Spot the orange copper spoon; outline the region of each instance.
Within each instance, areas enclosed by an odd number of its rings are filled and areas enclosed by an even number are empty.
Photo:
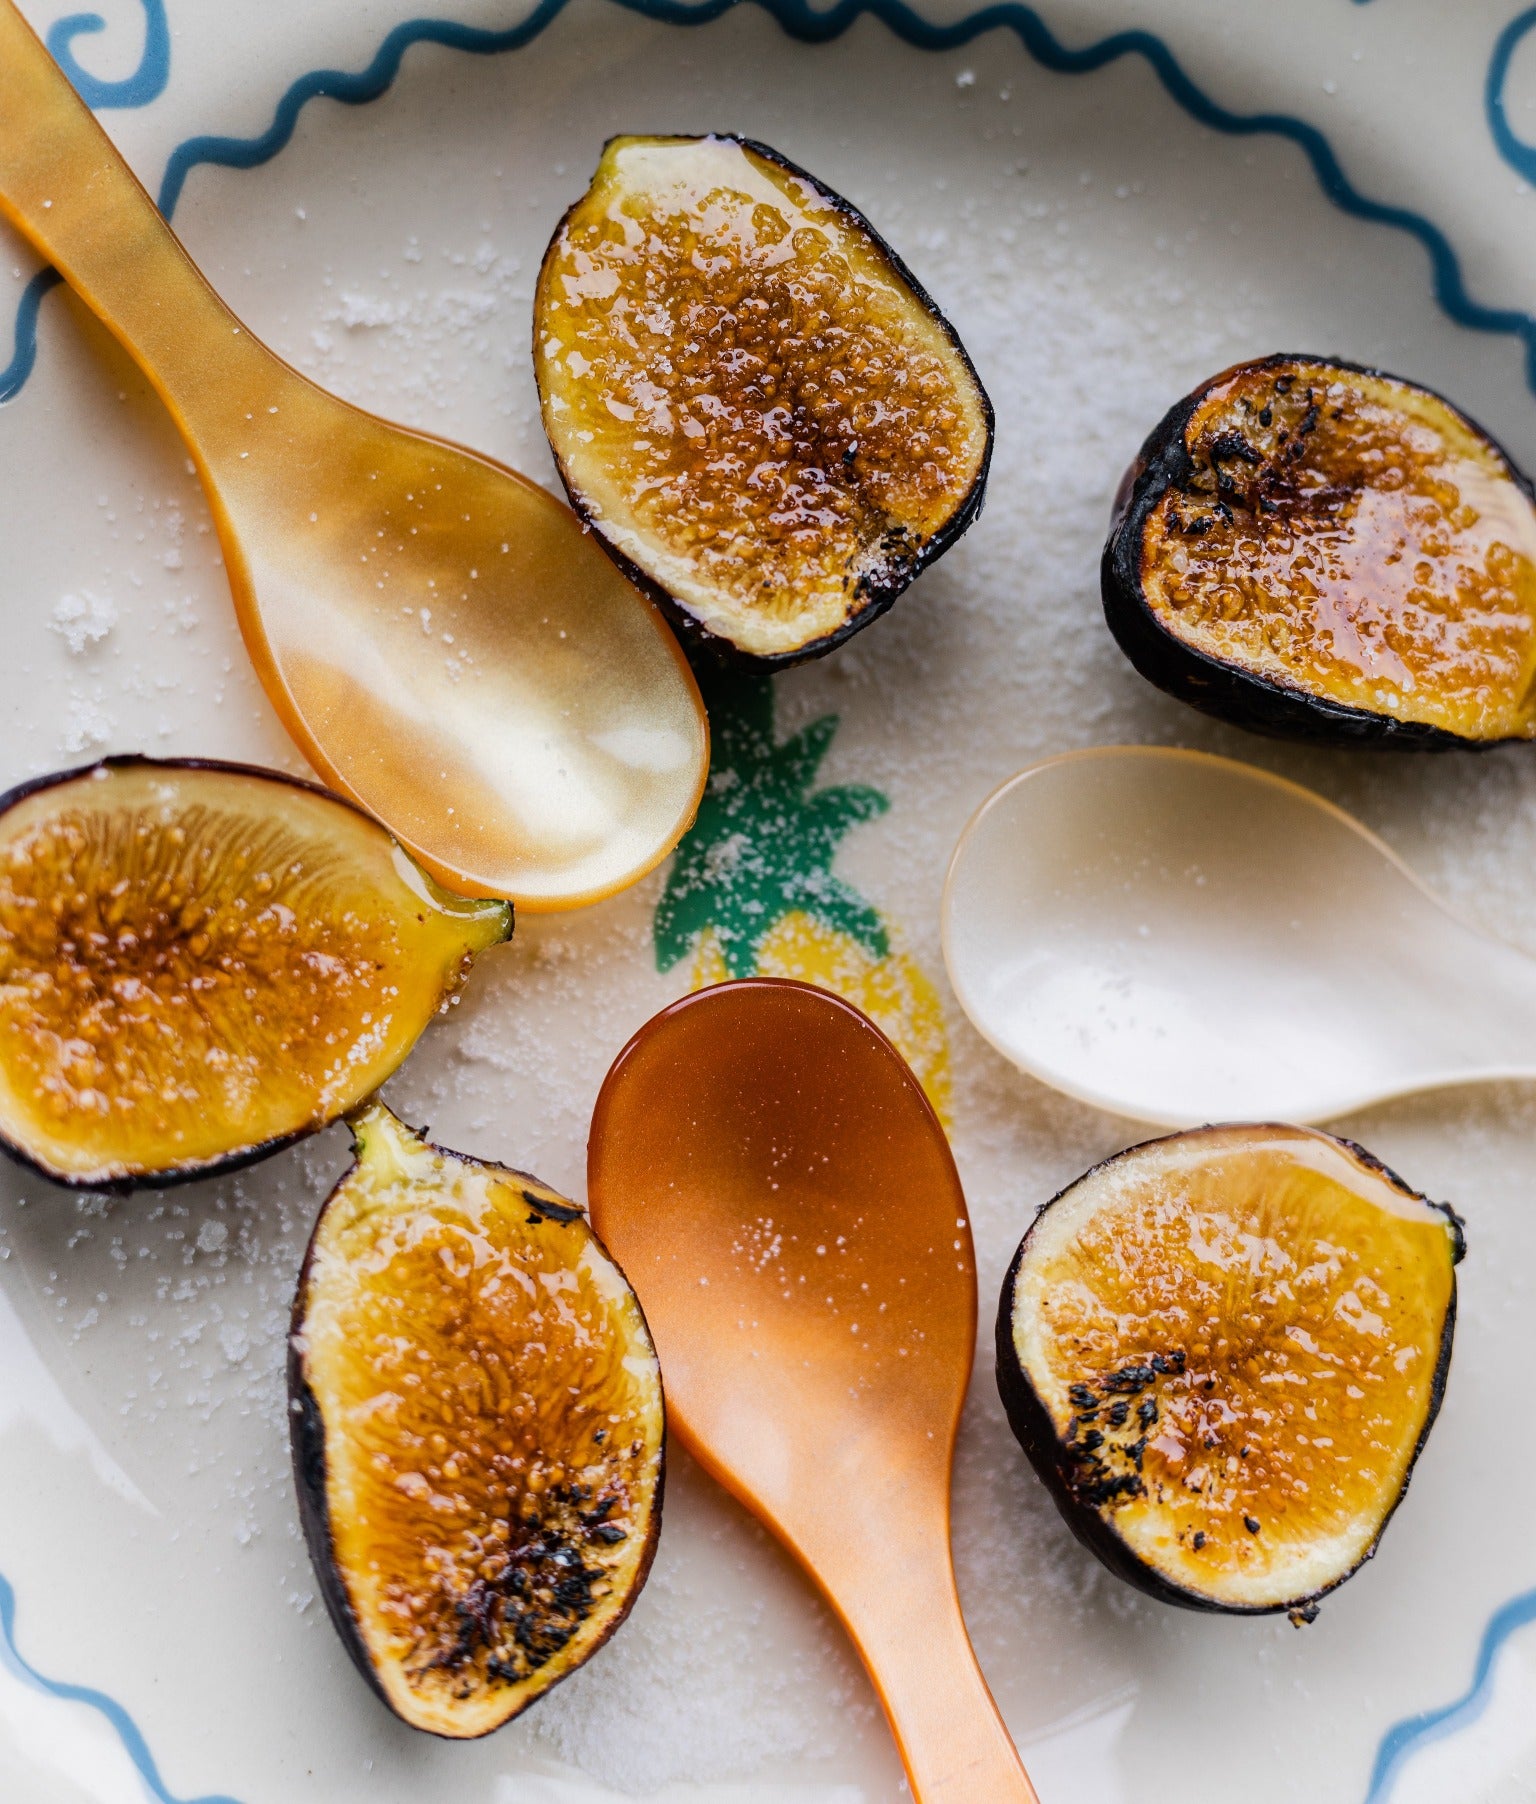
[[[475,453],[373,417],[314,386],[248,333],[196,269],[149,197],[10,0],[0,0],[0,212],[52,263],[145,371],[188,445],[212,507],[243,637],[268,695],[301,750],[324,779],[375,815],[448,886],[548,911],[590,902],[630,884],[670,851],[694,815],[708,768],[707,725],[696,685],[669,630],[565,506],[532,482]]]
[[[762,978],[708,988],[664,1010],[634,1037],[607,1074],[588,1141],[592,1221],[639,1293],[660,1354],[673,1427],[697,1461],[780,1537],[821,1588],[851,1635],[882,1698],[915,1795],[924,1804],[1031,1804],[1037,1799],[978,1667],[960,1612],[949,1545],[952,1448],[974,1355],[977,1283],[964,1197],[943,1131],[915,1077],[880,1031],[851,1005],[805,984]]]

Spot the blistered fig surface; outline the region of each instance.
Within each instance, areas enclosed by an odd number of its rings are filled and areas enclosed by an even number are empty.
[[[1405,383],[1332,365],[1291,362],[1250,365],[1213,387],[1197,407],[1183,434],[1193,468],[1187,483],[1168,488],[1147,520],[1141,551],[1142,586],[1155,618],[1175,636],[1218,660],[1330,701],[1477,739],[1530,736],[1536,725],[1536,511],[1500,453],[1445,403]]]
[[[1306,1595],[1347,1574],[1372,1542],[1401,1492],[1441,1381],[1442,1336],[1453,1289],[1454,1239],[1444,1215],[1326,1150],[1322,1137],[1241,1141],[1239,1130],[1214,1130],[1209,1155],[1179,1159],[1154,1147],[1124,1156],[1081,1186],[1098,1205],[1077,1204],[1067,1236],[1046,1235],[1036,1258],[1026,1256],[1017,1293],[1024,1315],[1015,1336],[1066,1451],[1080,1502],[1108,1514],[1130,1548],[1180,1585],[1234,1604],[1263,1606]]]
[[[979,388],[942,325],[914,295],[875,239],[812,184],[732,140],[622,141],[607,153],[591,192],[562,225],[541,273],[535,343],[547,423],[570,484],[588,501],[600,531],[699,616],[750,651],[773,655],[834,631],[962,508],[982,467],[988,433]]]
[[[467,969],[472,952],[505,932],[505,911],[434,896],[377,825],[334,799],[261,775],[141,764],[93,773],[27,796],[0,820],[0,1130],[20,1150],[66,1178],[112,1180],[188,1170],[331,1119],[389,1073]]]
[[[331,1556],[373,1670],[394,1707],[417,1726],[448,1734],[478,1734],[506,1719],[581,1662],[612,1631],[649,1564],[658,1500],[662,1422],[657,1364],[634,1297],[578,1212],[534,1180],[438,1152],[375,1107],[361,1124],[362,1158],[333,1198],[317,1236],[299,1332],[305,1382],[324,1425],[325,1504]]]

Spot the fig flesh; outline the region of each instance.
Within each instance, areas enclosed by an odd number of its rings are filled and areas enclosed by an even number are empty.
[[[1013,1429],[1073,1530],[1115,1573],[1162,1600],[1198,1609],[1248,1613],[1288,1611],[1299,1621],[1374,1552],[1440,1406],[1450,1360],[1462,1234],[1454,1213],[1417,1195],[1361,1149],[1312,1129],[1266,1125],[1205,1128],[1132,1147],[1093,1169],[1049,1203],[1026,1234],[1004,1283],[997,1327],[997,1379]]]
[[[903,264],[848,202],[765,146],[731,136],[614,138],[606,147],[589,191],[564,217],[542,261],[535,306],[534,351],[543,418],[569,498],[622,568],[658,602],[689,645],[761,667],[785,666],[824,653],[877,616],[971,524],[981,504],[991,445],[992,409],[959,339]]]
[[[1529,481],[1488,434],[1438,395],[1391,375],[1330,360],[1281,354],[1222,372],[1174,406],[1147,441],[1123,491],[1103,557],[1102,593],[1109,626],[1137,670],[1168,693],[1240,726],[1281,736],[1426,748],[1477,747],[1536,736],[1536,504]]]
[[[659,1368],[639,1302],[579,1210],[530,1176],[435,1147],[374,1102],[354,1122],[356,1161],[327,1201],[315,1228],[296,1297],[289,1365],[293,1455],[302,1523],[330,1615],[358,1669],[391,1710],[410,1726],[449,1738],[477,1738],[502,1725],[586,1661],[624,1619],[645,1580],[660,1527],[664,1414]]]
[[[393,1072],[483,948],[510,935],[510,907],[447,895],[415,865],[383,828],[347,801],[275,773],[232,765],[123,758],[39,780],[0,797],[0,1146],[59,1183],[102,1188],[168,1183],[251,1161],[341,1116]]]

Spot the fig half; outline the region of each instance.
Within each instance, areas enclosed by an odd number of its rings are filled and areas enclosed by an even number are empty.
[[[1102,560],[1102,590],[1107,622],[1136,669],[1168,693],[1241,727],[1285,737],[1424,748],[1477,747],[1536,736],[1536,505],[1530,483],[1491,436],[1440,396],[1389,374],[1311,356],[1276,355],[1222,372],[1178,403],[1151,434],[1126,481]]]
[[[123,758],[35,781],[0,797],[0,1147],[62,1184],[114,1189],[186,1179],[253,1160],[341,1116],[393,1072],[482,949],[512,932],[508,905],[449,896],[421,871],[380,825],[345,800],[275,773],[236,765]]]
[[[851,204],[765,146],[729,135],[618,138],[608,142],[589,191],[562,219],[542,263],[535,302],[534,361],[545,425],[569,498],[625,572],[654,598],[689,645],[761,667],[781,667],[823,654],[877,616],[966,529],[980,509],[991,447],[992,407],[957,336],[904,265]]]
[[[1360,1148],[1305,1127],[1246,1125],[1199,1129],[1132,1147],[1091,1170],[1047,1205],[1026,1234],[1005,1280],[997,1326],[997,1379],[1012,1428],[1074,1531],[1114,1572],[1161,1600],[1202,1610],[1315,1616],[1318,1601],[1373,1554],[1440,1406],[1450,1361],[1462,1236],[1455,1213],[1416,1194]]]
[[[295,1301],[289,1363],[292,1444],[300,1513],[317,1575],[334,1623],[359,1670],[391,1710],[410,1726],[450,1738],[478,1738],[503,1724],[586,1661],[625,1618],[650,1568],[661,1518],[664,1413],[658,1363],[638,1300],[578,1209],[530,1176],[434,1147],[376,1102],[354,1120],[356,1160],[327,1201],[314,1230]]]

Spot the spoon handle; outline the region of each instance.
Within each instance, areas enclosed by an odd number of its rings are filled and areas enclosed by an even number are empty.
[[[51,263],[128,351],[165,401],[194,451],[201,453],[193,420],[213,403],[224,410],[243,401],[248,408],[281,365],[240,325],[199,272],[132,171],[11,0],[0,0],[0,213]]]
[[[858,1573],[849,1572],[846,1546],[842,1551],[833,1598],[881,1695],[917,1804],[1038,1804],[1038,1799],[980,1669],[963,1620],[945,1535],[942,1547],[928,1532],[904,1535],[890,1517],[865,1525]]]

